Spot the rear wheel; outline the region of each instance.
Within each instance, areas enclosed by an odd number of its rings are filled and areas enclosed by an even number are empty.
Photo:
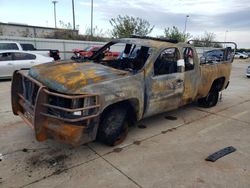
[[[215,91],[210,91],[208,95],[205,97],[198,100],[199,107],[200,106],[205,108],[209,108],[215,106],[216,106],[217,102],[218,104],[219,93],[216,89]]]
[[[128,133],[128,128],[129,122],[127,116],[128,109],[126,107],[122,106],[116,106],[106,112],[104,112],[103,116],[102,116],[98,132],[97,139],[110,146],[114,146],[119,144],[123,142],[125,139]]]

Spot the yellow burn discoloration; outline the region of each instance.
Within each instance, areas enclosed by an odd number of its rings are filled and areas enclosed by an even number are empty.
[[[55,89],[62,86],[67,90],[73,92],[80,92],[80,89],[87,85],[97,83],[106,80],[112,80],[121,76],[127,74],[127,72],[121,71],[104,66],[99,64],[91,63],[64,63],[60,64],[47,65],[47,67],[43,66],[37,66],[32,69],[32,73],[34,77],[43,83],[47,83],[52,84]]]

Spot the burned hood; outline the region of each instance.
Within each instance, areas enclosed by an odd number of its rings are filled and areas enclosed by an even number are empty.
[[[97,83],[105,81],[119,78],[125,76],[127,72],[122,71],[105,66],[100,64],[90,62],[78,63],[72,62],[70,63],[56,63],[44,64],[32,67],[29,72],[29,75],[43,84],[50,89],[63,93],[75,94],[80,92],[82,88],[88,85]]]

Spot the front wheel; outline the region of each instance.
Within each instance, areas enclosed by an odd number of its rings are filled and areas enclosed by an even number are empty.
[[[209,108],[215,106],[216,106],[217,102],[218,104],[219,92],[217,91],[210,91],[208,95],[205,97],[198,100],[199,107],[200,106],[205,108]]]
[[[103,116],[101,119],[100,125],[98,131],[97,139],[110,146],[114,146],[119,144],[123,142],[125,139],[128,133],[128,126],[129,122],[127,116],[128,109],[122,106],[116,106],[106,112],[104,112]]]

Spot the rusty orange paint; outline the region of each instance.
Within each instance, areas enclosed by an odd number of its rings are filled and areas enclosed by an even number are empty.
[[[81,139],[86,130],[84,125],[80,126],[77,126],[70,124],[63,123],[62,121],[58,121],[50,119],[49,124],[46,124],[44,127],[46,131],[45,131],[39,135],[44,138],[51,137],[61,142],[76,145],[80,145],[81,143]]]

